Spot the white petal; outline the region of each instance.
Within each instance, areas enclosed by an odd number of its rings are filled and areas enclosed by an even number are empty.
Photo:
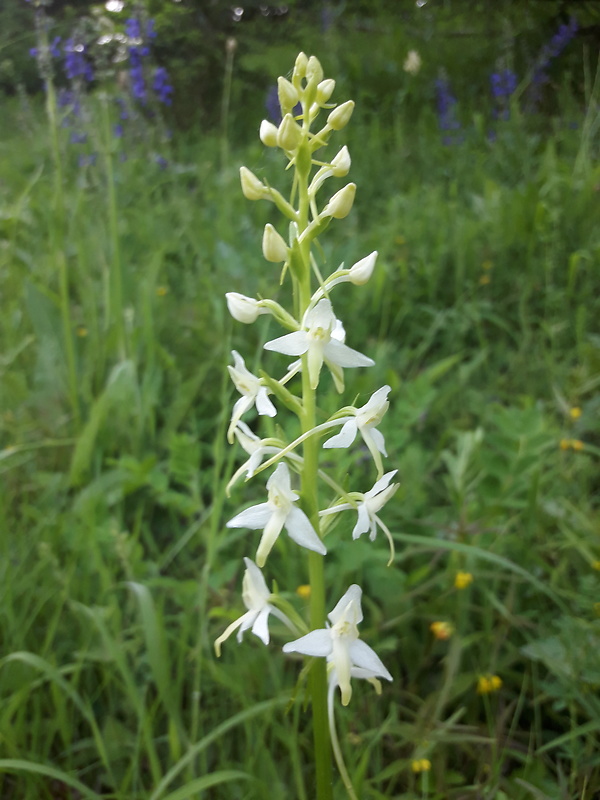
[[[370,498],[374,497],[388,487],[389,483],[396,474],[398,470],[394,470],[384,474],[373,486],[372,489],[367,492],[365,496]]]
[[[288,643],[283,646],[284,653],[296,652],[311,656],[322,657],[328,656],[332,651],[332,639],[329,630],[325,629],[318,629],[298,639]]]
[[[324,355],[323,357],[324,349],[322,343],[312,341],[308,349],[308,353],[307,362],[311,389],[316,389],[318,385],[320,373],[323,363]]]
[[[352,692],[351,683],[351,661],[348,643],[335,637],[333,640],[333,651],[330,660],[334,667],[337,684],[340,688],[342,705],[347,706],[350,700]]]
[[[385,456],[387,456],[385,445],[385,441],[384,437],[378,429],[372,428],[368,431],[374,443],[377,450]]]
[[[352,662],[355,666],[369,671],[373,677],[382,677],[390,681],[394,679],[371,647],[367,645],[364,641],[357,639],[349,646],[349,651]]]
[[[264,527],[267,523],[272,514],[272,510],[268,503],[262,503],[248,508],[241,512],[225,524],[229,528],[244,527],[251,529],[258,529]]]
[[[285,462],[280,462],[275,470],[268,480],[266,486],[269,493],[269,500],[271,501],[271,495],[278,496],[290,502],[293,502],[299,499],[299,494],[291,489],[291,481],[289,469]]]
[[[359,538],[362,534],[368,531],[370,527],[370,519],[367,507],[365,503],[360,503],[358,506],[358,518],[355,526],[352,532],[352,538],[355,539]]]
[[[264,349],[292,356],[297,356],[305,354],[309,347],[309,340],[306,331],[296,331],[277,338],[268,342],[264,345]]]
[[[355,439],[358,428],[356,421],[353,417],[344,424],[339,433],[330,438],[323,444],[323,448],[345,448],[350,446]]]
[[[386,404],[388,395],[392,388],[388,385],[386,385],[375,392],[374,393],[369,400],[360,410],[367,413],[374,411],[379,411]]]
[[[353,621],[356,624],[360,623],[363,618],[361,607],[361,603],[362,589],[356,584],[352,584],[345,593],[328,616],[330,620],[334,625],[343,618],[344,618],[348,607],[352,602],[354,609],[355,617]]]
[[[256,560],[259,567],[263,567],[270,552],[282,529],[285,521],[285,515],[279,510],[273,512],[271,509],[271,513],[263,532],[256,554]]]
[[[252,633],[262,640],[268,646],[270,639],[268,625],[268,618],[270,610],[269,606],[265,606],[259,613],[256,618],[252,627]]]
[[[245,631],[252,627],[258,612],[253,610],[249,610],[238,620],[241,624],[237,634],[237,639],[238,643],[241,642],[243,634]]]
[[[275,407],[267,395],[267,391],[266,387],[260,387],[256,396],[256,406],[257,410],[260,415],[266,415],[272,417],[276,416],[277,412]]]
[[[288,514],[285,524],[285,527],[291,539],[301,546],[324,555],[328,552],[322,541],[314,529],[307,516],[300,508],[293,507]]]
[[[332,338],[324,347],[325,358],[342,367],[361,367],[372,366],[376,363],[372,359],[359,352]]]
[[[249,589],[257,599],[259,598],[263,601],[260,608],[264,607],[266,601],[270,595],[265,579],[261,571],[257,566],[250,558],[244,557],[244,561],[250,584]]]
[[[331,331],[336,324],[336,318],[332,308],[331,302],[327,299],[323,298],[311,309],[306,313],[303,322],[303,327],[309,329],[315,329],[319,328],[324,330]]]

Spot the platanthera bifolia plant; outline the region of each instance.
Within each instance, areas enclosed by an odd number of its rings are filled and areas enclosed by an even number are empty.
[[[289,200],[243,166],[240,171],[242,190],[247,200],[269,200],[286,220],[280,231],[272,224],[266,224],[261,247],[266,261],[282,265],[282,281],[288,278],[292,296],[289,310],[271,299],[256,299],[234,292],[226,294],[230,312],[236,321],[252,325],[260,315],[271,315],[287,332],[265,343],[264,349],[288,358],[287,371],[279,380],[261,369],[258,376],[248,370],[242,356],[234,350],[230,375],[240,396],[234,405],[228,432],[229,442],[237,440],[249,457],[230,480],[229,489],[241,476],[261,480],[266,474],[266,501],[242,510],[227,523],[228,527],[261,531],[254,560],[244,558],[243,599],[247,611],[224,631],[214,644],[219,655],[222,643],[237,629],[238,642],[247,628],[269,645],[269,615],[279,618],[292,632],[292,640],[284,644],[283,653],[306,656],[313,729],[316,795],[317,800],[332,798],[331,753],[332,749],[349,797],[356,798],[339,746],[334,719],[335,689],[339,687],[342,705],[349,705],[352,694],[351,678],[366,679],[381,693],[380,677],[392,681],[392,676],[372,648],[359,638],[362,589],[354,582],[339,599],[328,597],[324,569],[332,518],[347,511],[355,514],[351,536],[349,524],[337,528],[354,540],[367,532],[372,541],[380,528],[387,538],[393,560],[392,536],[378,514],[395,491],[394,471],[384,473],[381,457],[386,455],[384,437],[378,428],[388,408],[389,385],[377,389],[359,406],[344,406],[323,421],[317,405],[322,376],[329,370],[337,393],[344,392],[344,369],[374,366],[374,360],[346,344],[346,332],[333,307],[334,288],[348,282],[360,287],[368,282],[375,266],[377,251],[367,255],[348,269],[342,266],[324,278],[316,253],[316,242],[333,220],[343,220],[353,208],[356,186],[351,182],[327,199],[321,196],[329,178],[347,176],[352,161],[344,145],[332,158],[317,155],[350,120],[355,105],[351,99],[339,105],[329,104],[336,82],[325,78],[318,59],[299,53],[290,79],[278,78],[278,94],[282,120],[278,126],[263,120],[259,134],[264,145],[281,150],[294,174]],[[307,624],[283,596],[269,591],[262,571],[283,530],[307,557],[310,589],[310,618]],[[374,485],[365,492],[347,491],[319,466],[323,451],[353,447],[362,440],[371,455],[376,474]],[[299,434],[293,442],[277,438],[259,438],[241,419],[254,406],[258,414],[273,417],[284,411],[297,417]],[[329,501],[325,508],[321,501],[326,495]]]

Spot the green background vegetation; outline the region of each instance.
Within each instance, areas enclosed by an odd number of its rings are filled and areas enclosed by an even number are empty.
[[[241,163],[282,188],[281,161],[257,141],[266,92],[279,74],[287,74],[299,49],[315,54],[338,84],[334,100],[355,99],[356,112],[345,133],[358,195],[350,218],[330,228],[322,243],[326,269],[379,250],[378,270],[365,289],[341,288],[336,309],[346,326],[348,344],[376,359],[374,369],[348,376],[347,402],[387,382],[394,388],[382,431],[402,486],[383,513],[396,541],[397,561],[388,569],[384,542],[350,541],[346,518],[338,525],[327,570],[331,605],[355,580],[366,590],[364,636],[396,678],[379,699],[357,681],[351,706],[337,714],[342,743],[360,798],[591,800],[600,794],[600,633],[598,480],[600,385],[600,169],[598,158],[597,14],[590,3],[498,3],[494,14],[482,3],[331,3],[333,24],[323,31],[319,4],[290,3],[284,20],[253,13],[236,26],[218,4],[147,2],[157,24],[156,59],[170,69],[176,90],[170,142],[149,136],[128,147],[125,162],[110,134],[113,112],[96,89],[89,97],[89,128],[98,163],[82,169],[63,129],[54,149],[29,49],[34,43],[32,11],[25,3],[4,7],[0,15],[2,78],[0,157],[0,548],[0,795],[7,800],[110,798],[129,800],[311,798],[310,732],[294,689],[299,667],[279,653],[285,631],[276,629],[269,649],[248,633],[242,646],[229,641],[217,662],[211,642],[240,612],[241,559],[256,545],[253,534],[223,527],[239,507],[263,497],[260,479],[223,494],[241,454],[224,441],[234,394],[225,369],[234,346],[252,369],[276,329],[263,320],[243,330],[228,319],[224,291],[273,296],[279,275],[259,252],[263,225],[273,219],[271,206],[244,201],[236,174]],[[526,110],[535,54],[571,11],[578,16],[581,32],[552,66],[538,107]],[[443,69],[459,102],[460,142],[444,146],[436,117],[434,81]],[[495,120],[488,74],[504,66],[516,69],[520,81],[508,120]],[[306,583],[306,564],[290,559],[283,541],[269,561],[279,586],[302,608],[292,589]],[[339,462],[339,481],[369,482],[364,463]],[[63,35],[81,12],[80,6],[56,4],[56,25]],[[502,679],[498,692],[477,694],[478,678],[491,673]],[[401,67],[410,49],[419,50],[423,68],[412,77]],[[455,633],[437,641],[429,629],[434,621],[450,622]],[[457,571],[472,572],[473,584],[461,591],[453,586]],[[225,43],[235,35],[229,90]],[[411,762],[429,758],[432,771],[414,774]],[[282,416],[254,427],[267,436]],[[155,161],[157,150],[169,161],[166,170]]]

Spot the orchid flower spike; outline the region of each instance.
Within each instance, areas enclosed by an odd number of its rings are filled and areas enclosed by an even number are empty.
[[[241,642],[244,632],[250,628],[252,632],[266,644],[269,644],[270,638],[268,627],[268,618],[271,613],[277,617],[291,629],[295,630],[294,626],[283,612],[268,602],[271,596],[261,571],[251,559],[244,558],[246,568],[243,579],[243,602],[248,610],[228,627],[215,641],[214,645],[217,657],[221,655],[221,645],[237,629],[237,642]]]
[[[363,619],[361,604],[362,589],[358,585],[352,584],[328,616],[332,626],[315,630],[283,646],[283,651],[287,653],[295,652],[310,656],[323,657],[327,658],[330,687],[340,686],[342,703],[345,707],[350,701],[352,692],[351,677],[367,679],[379,687],[378,677],[393,681],[391,675],[372,648],[359,639],[357,626]]]
[[[383,477],[383,467],[380,454],[387,456],[384,437],[376,427],[381,421],[389,406],[387,396],[391,390],[390,386],[386,385],[375,392],[364,406],[352,409],[352,416],[342,417],[337,421],[344,423],[339,433],[330,438],[323,444],[323,448],[347,448],[354,442],[356,435],[360,433],[375,462],[378,472],[378,479]]]
[[[256,560],[259,567],[263,567],[270,552],[282,529],[285,528],[290,538],[303,547],[325,555],[327,551],[322,541],[304,512],[294,504],[300,496],[291,489],[291,483],[289,469],[285,463],[280,463],[267,482],[268,498],[267,502],[247,508],[228,522],[226,527],[237,528],[264,529],[256,555]]]
[[[328,299],[320,299],[313,308],[309,308],[305,314],[301,330],[290,333],[270,341],[264,345],[264,349],[292,356],[307,355],[308,369],[312,389],[317,389],[320,373],[324,362],[332,372],[337,390],[342,392],[343,380],[341,368],[371,366],[375,363],[372,359],[346,346],[339,337],[341,323],[335,317],[331,303]]]
[[[235,349],[232,353],[234,360],[234,366],[228,365],[229,373],[236,388],[242,396],[236,402],[233,408],[231,419],[227,434],[228,442],[233,443],[235,429],[243,414],[255,405],[259,414],[274,417],[277,412],[275,407],[268,397],[268,390],[261,380],[247,369],[243,359]]]

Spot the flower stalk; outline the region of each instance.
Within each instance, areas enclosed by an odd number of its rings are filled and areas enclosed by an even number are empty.
[[[299,54],[290,80],[279,77],[278,90],[282,121],[278,127],[263,120],[258,135],[265,146],[282,150],[294,174],[289,200],[246,167],[240,169],[241,190],[249,201],[268,200],[282,213],[290,237],[286,242],[276,224],[268,223],[263,231],[262,250],[266,263],[283,265],[280,284],[287,278],[291,284],[291,310],[269,299],[256,300],[238,292],[227,293],[229,313],[241,324],[254,324],[261,315],[269,315],[288,332],[264,344],[266,353],[298,358],[278,380],[261,368],[256,376],[246,369],[243,357],[235,350],[229,372],[239,396],[234,405],[228,429],[228,440],[239,442],[249,458],[237,469],[226,489],[230,490],[244,473],[247,481],[274,467],[266,482],[267,501],[248,507],[229,520],[228,526],[261,532],[254,561],[245,558],[244,593],[245,614],[233,621],[216,640],[217,655],[226,639],[236,630],[239,638],[248,628],[267,645],[271,641],[267,622],[270,615],[303,635],[285,644],[282,651],[311,657],[307,666],[314,746],[314,797],[318,800],[333,799],[332,753],[350,799],[357,800],[335,729],[334,702],[338,686],[343,707],[349,704],[352,695],[351,678],[366,679],[381,692],[380,678],[393,679],[374,651],[360,639],[357,626],[362,619],[361,588],[353,583],[330,613],[324,566],[330,515],[351,509],[359,514],[350,540],[368,531],[372,541],[379,527],[388,539],[393,561],[393,536],[378,514],[398,487],[390,482],[397,470],[384,474],[382,456],[387,456],[384,437],[378,428],[388,408],[389,385],[376,390],[362,406],[343,406],[326,421],[318,422],[317,397],[330,373],[335,392],[344,392],[344,369],[373,366],[373,359],[347,345],[345,328],[335,314],[330,291],[344,282],[359,287],[367,283],[375,266],[377,251],[363,257],[348,270],[341,266],[324,279],[313,245],[333,220],[342,220],[352,211],[357,185],[349,183],[326,198],[319,197],[329,179],[345,177],[352,165],[347,147],[342,147],[332,159],[316,158],[316,152],[349,123],[355,104],[350,100],[338,105],[329,103],[336,82],[325,78],[318,59]],[[288,600],[270,593],[261,572],[284,529],[292,541],[307,551],[310,602],[308,625],[291,612]],[[322,449],[350,448],[358,435],[371,454],[377,477],[370,491],[346,491],[319,466]],[[297,417],[301,433],[292,442],[279,438],[260,439],[241,418],[249,412],[274,417],[284,409]],[[315,133],[310,129],[322,113],[327,113],[326,124]],[[338,430],[323,443],[323,433]],[[321,494],[329,495],[323,509]]]

